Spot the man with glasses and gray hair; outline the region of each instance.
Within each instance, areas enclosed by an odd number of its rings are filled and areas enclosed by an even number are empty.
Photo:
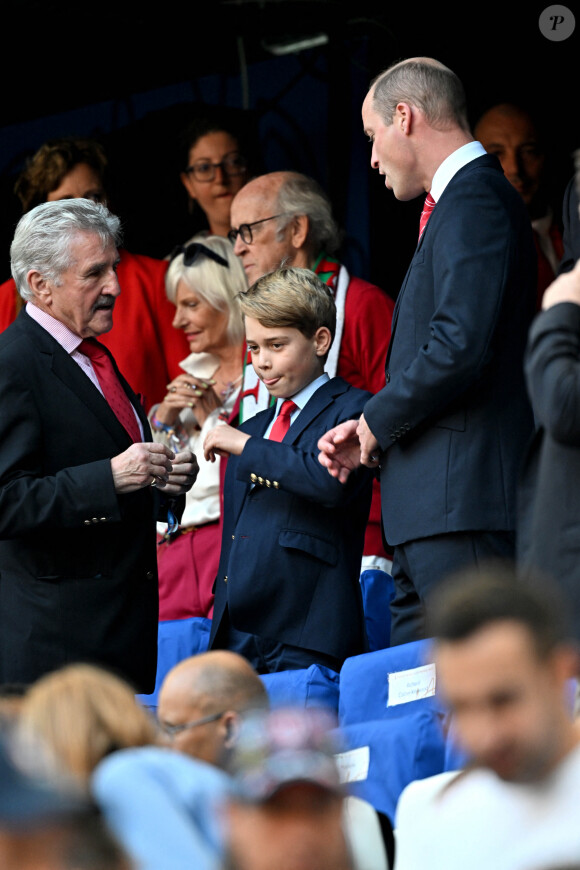
[[[242,263],[250,286],[263,275],[283,265],[311,269],[332,290],[337,310],[336,334],[324,368],[331,377],[338,375],[354,386],[375,394],[385,386],[384,363],[390,338],[394,300],[380,288],[348,273],[347,269],[333,256],[339,245],[339,233],[328,197],[315,180],[298,172],[278,171],[259,176],[246,183],[234,197],[231,208],[231,229],[229,236]],[[381,532],[379,483],[375,480],[372,502],[365,540],[363,566],[390,571],[390,556],[385,551]],[[270,405],[270,395],[246,358],[240,406],[240,420],[244,421]]]

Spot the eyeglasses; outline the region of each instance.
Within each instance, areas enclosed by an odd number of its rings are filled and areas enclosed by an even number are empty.
[[[237,152],[229,152],[219,163],[212,163],[206,160],[199,160],[190,166],[185,170],[187,174],[193,174],[196,180],[203,182],[210,182],[214,180],[216,175],[216,171],[219,167],[223,174],[232,177],[243,175],[247,169],[247,162],[245,158]]]
[[[225,715],[225,711],[218,713],[209,715],[194,721],[187,723],[175,725],[168,724],[159,720],[158,723],[160,730],[168,736],[172,738],[184,731],[205,724],[217,721]]]
[[[200,256],[204,256],[229,269],[229,264],[226,259],[208,247],[198,242],[194,242],[185,246],[180,244],[174,248],[170,255],[171,262],[176,257],[183,253],[183,261],[185,267],[191,267]]]
[[[233,228],[228,232],[228,237],[232,244],[236,244],[238,233],[245,244],[251,244],[253,241],[252,227],[265,222],[284,216],[287,213],[281,213],[270,217],[249,223],[241,224],[237,229]]]

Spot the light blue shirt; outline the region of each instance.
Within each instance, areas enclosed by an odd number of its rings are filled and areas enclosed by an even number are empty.
[[[225,845],[220,812],[231,790],[231,779],[218,768],[169,748],[153,746],[116,750],[97,765],[91,780],[91,791],[108,824],[134,863],[135,870],[222,870]]]
[[[274,416],[265,433],[264,438],[268,438],[273,425],[280,411],[281,405],[287,398],[291,398],[298,407],[293,412],[290,419],[290,425],[292,425],[299,415],[301,411],[316,391],[330,379],[328,373],[325,372],[293,396],[277,399],[276,407]]]
[[[487,153],[479,141],[472,141],[454,151],[440,164],[433,177],[430,193],[434,200],[437,202],[448,184],[456,173],[464,166],[468,163]]]

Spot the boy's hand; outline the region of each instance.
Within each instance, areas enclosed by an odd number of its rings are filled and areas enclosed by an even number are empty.
[[[215,462],[216,456],[227,454],[240,455],[246,442],[251,436],[242,432],[226,423],[220,423],[209,432],[204,441],[204,456],[207,461]]]

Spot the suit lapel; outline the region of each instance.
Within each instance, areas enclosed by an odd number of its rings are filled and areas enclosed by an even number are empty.
[[[100,392],[78,365],[54,338],[23,311],[19,317],[19,324],[25,333],[29,336],[40,353],[47,357],[47,365],[53,373],[87,408],[98,420],[121,450],[127,449],[131,442],[130,437]],[[135,395],[121,376],[121,383],[135,407],[144,426],[144,432],[149,433],[148,423]]]
[[[315,418],[331,404],[335,397],[345,392],[348,387],[348,385],[340,379],[332,379],[320,387],[312,396],[296,419],[291,425],[283,440],[284,444],[292,444],[296,442],[303,432],[312,422]]]

